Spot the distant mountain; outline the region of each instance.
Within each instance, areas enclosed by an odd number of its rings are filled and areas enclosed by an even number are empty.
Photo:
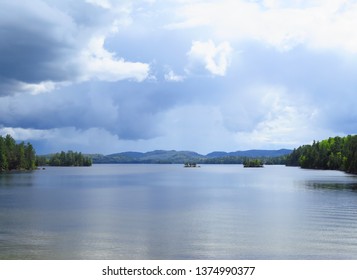
[[[212,152],[206,155],[207,158],[217,158],[227,156],[229,155],[229,153],[220,151],[214,151],[216,152]]]
[[[116,155],[120,155],[125,156],[131,158],[140,158],[145,154],[141,152],[135,152],[129,151],[127,152],[120,153],[118,154],[114,154],[114,156]]]
[[[242,162],[243,158],[247,157],[254,158],[275,158],[290,154],[293,150],[283,149],[278,150],[253,150],[230,152],[215,151],[206,155],[202,155],[191,151],[157,150],[144,153],[140,152],[131,152],[133,151],[112,154],[108,155],[102,155],[96,154],[92,156],[93,163],[181,163],[189,162],[206,163],[229,163]]]
[[[280,149],[278,150],[252,150],[240,151],[232,152],[226,153],[228,152],[217,151],[210,153],[206,155],[206,158],[219,158],[228,156],[243,157],[277,157],[286,155],[291,153],[292,151],[293,150],[284,149]]]

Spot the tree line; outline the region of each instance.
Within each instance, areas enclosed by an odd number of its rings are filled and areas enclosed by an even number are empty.
[[[199,160],[197,162],[201,164],[244,164],[246,161],[251,160],[249,161],[257,160],[263,164],[268,165],[275,165],[286,164],[286,161],[287,155],[283,155],[285,156],[269,157],[256,157],[236,156],[227,156],[215,158]]]
[[[0,172],[8,171],[13,170],[32,170],[36,168],[36,156],[35,151],[33,147],[30,143],[25,144],[24,142],[17,144],[15,140],[9,135],[7,135],[4,137],[0,135]]]
[[[303,145],[294,150],[286,159],[286,165],[291,166],[300,166],[303,168],[316,169],[320,169],[341,170],[350,173],[357,174],[357,135],[353,136],[349,135],[345,137],[333,137],[320,141],[314,141],[312,145]]]
[[[37,166],[43,166],[47,165],[52,166],[92,166],[92,160],[90,157],[82,155],[82,153],[78,152],[68,151],[67,153],[63,152],[54,154],[50,156],[37,156],[32,144],[23,142],[17,143],[13,137],[9,135],[7,135],[4,137],[0,135],[0,172],[4,172],[14,170],[33,170],[37,168]]]
[[[81,152],[77,152],[69,151],[67,152],[61,151],[61,153],[57,153],[49,156],[41,156],[37,157],[37,165],[39,166],[43,166],[47,165],[52,166],[91,166],[92,164],[92,160],[89,156],[84,156]]]

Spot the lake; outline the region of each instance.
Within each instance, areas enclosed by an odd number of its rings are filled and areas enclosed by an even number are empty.
[[[199,168],[185,168],[181,165],[159,165],[131,164],[103,165],[88,167],[49,167],[31,172],[0,174],[0,259],[197,259],[357,259],[357,177],[336,171],[306,170],[294,167],[276,166],[266,166],[262,168],[245,168],[241,165],[203,165]]]

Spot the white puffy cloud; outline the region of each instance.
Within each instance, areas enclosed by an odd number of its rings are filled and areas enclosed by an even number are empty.
[[[50,92],[60,87],[69,85],[71,83],[67,82],[59,82],[47,81],[43,81],[39,83],[29,83],[19,82],[16,91],[21,92],[27,92],[33,95],[35,95],[43,93]]]
[[[275,147],[286,145],[293,147],[315,138],[318,132],[321,136],[322,129],[318,127],[316,119],[320,109],[314,105],[308,103],[310,102],[299,96],[302,93],[288,93],[286,88],[279,86],[261,86],[253,89],[260,97],[256,96],[256,100],[255,105],[245,104],[252,111],[249,115],[254,118],[254,114],[259,113],[261,117],[254,122],[249,130],[241,130],[237,131],[236,137],[247,140],[247,145],[249,142],[261,147],[268,145]]]
[[[232,48],[229,43],[225,41],[221,43],[216,46],[212,39],[206,42],[198,41],[193,42],[190,50],[187,54],[192,64],[198,63],[202,64],[205,68],[207,70],[211,73],[215,75],[224,76],[230,63]]]
[[[149,75],[150,67],[148,64],[139,62],[130,62],[126,61],[122,58],[116,58],[115,53],[110,52],[105,49],[104,46],[105,37],[101,36],[102,37],[93,37],[90,41],[87,49],[82,52],[83,69],[84,73],[83,78],[85,80],[96,78],[103,81],[117,81],[125,79],[132,79],[140,82],[146,79]]]
[[[176,21],[166,25],[166,28],[175,29],[209,27],[217,38],[233,41],[255,40],[274,47],[283,51],[289,50],[297,45],[302,44],[315,49],[335,49],[357,53],[357,31],[355,27],[357,23],[357,2],[350,0],[338,0],[324,1],[320,0],[310,1],[272,1],[224,0],[222,1],[198,1],[193,3],[181,4],[176,11]]]
[[[20,87],[22,91],[27,91],[35,95],[40,93],[47,92],[54,90],[56,87],[55,83],[51,81],[45,81],[37,84],[31,83],[20,83]]]
[[[50,135],[49,131],[36,129],[27,129],[19,127],[0,127],[0,135],[5,135],[9,134],[10,135],[14,138],[19,141],[37,140],[39,139],[48,138]]]

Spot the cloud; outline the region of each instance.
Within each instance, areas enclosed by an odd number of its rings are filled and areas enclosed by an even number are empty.
[[[18,127],[26,129],[36,129],[45,130],[60,127],[64,127],[73,126],[80,129],[87,129],[91,127],[101,126],[107,127],[117,120],[117,108],[110,98],[102,95],[86,93],[80,87],[74,88],[72,85],[71,90],[79,91],[78,93],[66,92],[67,88],[63,88],[49,94],[31,95],[24,93],[19,93],[13,96],[6,96],[1,98],[0,107],[0,117],[4,126],[9,127]]]
[[[184,80],[185,78],[186,77],[182,76],[176,74],[171,70],[170,70],[166,73],[165,73],[164,77],[166,81],[173,82],[180,82]]]
[[[298,145],[298,143],[309,141],[314,138],[314,135],[318,130],[320,134],[322,131],[318,124],[317,119],[319,112],[318,108],[303,97],[301,93],[297,92],[288,94],[287,89],[281,86],[266,86],[253,87],[250,91],[256,92],[254,107],[249,104],[243,104],[246,108],[250,108],[251,112],[244,111],[248,116],[254,118],[254,114],[258,114],[259,117],[252,122],[250,129],[240,129],[236,131],[239,138],[244,139],[249,143],[250,141],[258,146],[270,145],[275,147],[287,145],[290,147]],[[292,141],[291,135],[295,135]]]
[[[318,117],[321,112],[314,105],[299,97],[300,93],[295,93],[293,97],[289,95],[285,87],[273,85],[262,85],[242,89],[234,94],[222,94],[220,99],[208,102],[196,102],[170,108],[160,114],[161,121],[159,128],[162,134],[154,139],[149,139],[146,144],[155,149],[165,146],[169,149],[194,150],[203,153],[221,149],[228,151],[259,148],[266,149],[294,148],[303,143],[309,143],[312,139],[316,139],[317,135],[329,137],[332,131],[319,126]]]
[[[50,134],[48,131],[35,129],[26,129],[19,127],[13,128],[15,127],[0,127],[0,135],[5,135],[9,134],[10,135],[14,138],[19,141],[23,141],[36,140],[41,139],[48,138]]]
[[[86,2],[93,4],[105,9],[110,9],[112,6],[110,2],[111,1],[105,0],[86,0]]]
[[[105,37],[93,37],[90,41],[87,49],[83,51],[82,55],[83,63],[83,79],[88,80],[94,78],[105,81],[117,81],[127,79],[132,79],[140,82],[144,80],[148,77],[150,69],[149,65],[145,63],[135,62],[128,62],[121,58],[116,58],[114,53],[108,52],[104,47]]]
[[[15,95],[0,97],[0,114],[1,124],[5,127],[11,127],[27,129],[44,130],[65,127],[72,127],[78,130],[87,130],[93,128],[102,128],[123,139],[133,140],[155,138],[158,134],[157,126],[160,122],[159,113],[175,102],[164,92],[156,92],[157,84],[148,82],[146,84],[126,82],[108,83],[97,81],[96,86],[83,83],[57,89],[50,93],[33,95],[20,92]]]
[[[357,2],[349,1],[265,1],[225,0],[220,2],[210,1],[199,1],[192,3],[180,5],[176,11],[176,20],[165,27],[169,29],[182,29],[207,27],[220,39],[240,42],[245,41],[255,40],[274,47],[282,51],[286,51],[302,44],[313,49],[332,49],[357,53],[357,31],[354,27],[357,23]]]
[[[208,104],[201,104],[193,103],[171,108],[160,114],[162,120],[160,124],[161,136],[157,137],[153,145],[160,145],[165,146],[171,149],[186,150],[194,150],[203,153],[217,149],[217,147],[234,147],[236,144],[231,134],[222,124],[222,113],[220,110],[219,106]]]
[[[211,73],[215,75],[224,76],[229,65],[232,51],[231,45],[227,42],[223,42],[216,46],[212,40],[206,42],[196,41],[193,42],[190,50],[187,55],[188,55],[189,59],[193,64],[198,63],[204,65],[205,69]]]
[[[36,84],[19,82],[17,87],[16,90],[18,92],[27,92],[33,95],[35,95],[43,93],[50,92],[62,86],[65,86],[69,84],[68,82],[58,82],[56,83],[52,81],[44,81]]]
[[[0,41],[0,76],[4,79],[29,83],[38,83],[44,81],[61,81],[66,80],[77,71],[75,64],[72,63],[70,58],[75,54],[75,49],[78,48],[75,38],[77,30],[77,26],[69,16],[57,9],[51,7],[44,2],[35,0],[35,1],[23,3],[15,0],[2,2],[0,14],[0,27],[2,31]]]
[[[112,134],[103,128],[92,128],[84,130],[73,128],[75,127],[69,127],[55,128],[46,130],[5,127],[0,128],[0,135],[4,135],[9,134],[18,141],[31,142],[36,146],[36,151],[39,155],[62,151],[74,150],[86,153],[93,153],[94,151],[105,154],[111,153],[115,149],[119,150],[123,149],[123,143],[121,143],[117,136]]]
[[[218,150],[230,151],[253,148],[290,148],[325,137],[355,132],[357,116],[354,109],[357,105],[356,96],[357,81],[355,77],[357,67],[355,19],[356,5],[351,1],[309,1],[245,1],[241,0],[203,1],[122,1],[98,0],[82,1],[58,0],[50,1],[44,0],[24,1],[15,0],[0,2],[0,133],[12,133],[16,139],[34,142],[39,151],[56,152],[60,149],[77,149],[81,151],[112,153],[125,150],[179,149],[196,150],[203,153]]]
[[[104,47],[107,38],[118,32],[121,27],[130,24],[129,15],[131,11],[117,4],[113,9],[101,9],[96,6],[81,2],[35,0],[30,2],[14,1],[2,1],[0,12],[0,26],[1,30],[0,37],[0,75],[1,87],[7,89],[0,93],[1,95],[14,93],[18,91],[27,91],[34,94],[53,90],[64,85],[96,79],[108,81],[116,81],[128,79],[141,82],[147,78],[150,70],[149,64],[142,62],[131,62]],[[107,1],[95,1],[96,4],[106,6]]]

